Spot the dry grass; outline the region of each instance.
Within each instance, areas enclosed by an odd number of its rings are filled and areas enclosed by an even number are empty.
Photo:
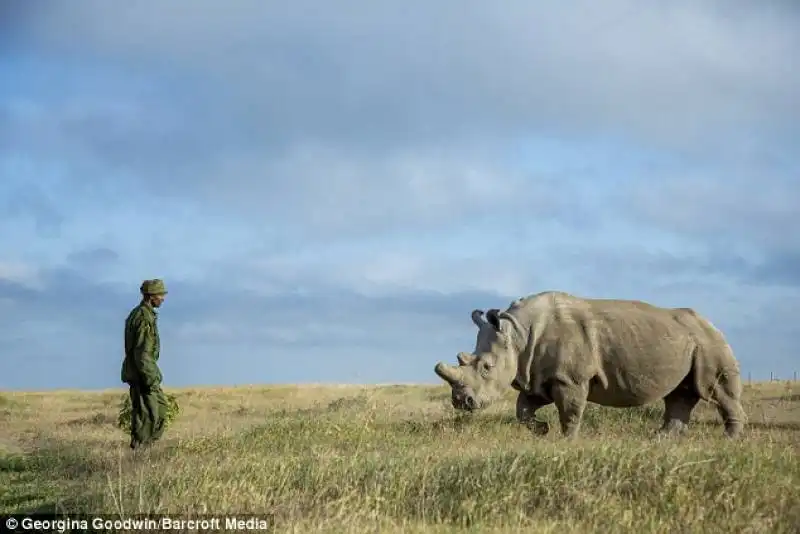
[[[102,392],[0,393],[0,513],[47,511],[72,512],[199,514],[263,513],[272,515],[278,532],[554,532],[563,533],[608,532],[799,532],[800,518],[800,385],[783,383],[754,386],[746,391],[746,407],[750,420],[743,440],[725,440],[715,412],[708,406],[699,407],[689,437],[666,439],[654,437],[662,406],[636,410],[613,410],[592,406],[586,415],[581,440],[564,443],[557,432],[536,439],[513,421],[513,396],[486,413],[465,417],[454,416],[445,387],[399,386],[265,387],[175,390],[183,412],[162,443],[132,457],[125,434],[114,426],[122,390]],[[554,428],[558,428],[553,407],[544,412]]]

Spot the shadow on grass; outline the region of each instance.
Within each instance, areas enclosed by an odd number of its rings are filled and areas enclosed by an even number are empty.
[[[427,391],[424,397],[426,400],[434,402],[450,402],[452,395],[450,391]]]
[[[274,453],[280,451],[290,454],[296,453],[305,444],[323,445],[343,450],[361,447],[366,435],[370,441],[401,440],[408,438],[435,440],[452,433],[479,431],[490,432],[503,426],[518,424],[513,414],[479,414],[457,413],[439,418],[423,419],[378,420],[367,418],[349,417],[341,418],[335,409],[323,414],[317,412],[314,417],[299,416],[297,412],[272,415],[267,422],[247,428],[236,436],[227,439],[209,438],[182,444],[180,448],[209,452],[213,450],[223,452],[230,449],[234,443],[246,442],[251,450],[266,446]]]
[[[108,425],[116,426],[117,422],[117,417],[107,413],[96,413],[95,415],[78,418],[66,422],[66,425],[71,426],[82,426],[86,425],[93,426],[110,426]]]
[[[31,453],[0,455],[0,485],[6,488],[0,495],[0,513],[19,514],[63,514],[76,509],[85,509],[85,503],[93,501],[92,496],[80,494],[80,485],[99,472],[105,472],[112,467],[107,460],[94,456],[79,444],[57,442],[40,436],[35,442]]]
[[[746,424],[745,428],[750,427],[765,430],[786,430],[795,432],[800,431],[800,422],[793,422],[781,421],[769,422],[753,421]]]
[[[330,402],[327,407],[326,411],[334,412],[338,412],[354,410],[366,410],[369,404],[368,399],[365,395],[361,394],[353,397],[341,397]]]
[[[521,425],[512,411],[501,413],[490,413],[480,412],[470,413],[453,410],[443,418],[425,421],[413,419],[381,423],[376,427],[400,433],[416,435],[435,434],[447,431],[462,431],[468,429],[481,429],[488,430],[502,427],[517,426]],[[649,406],[623,409],[611,408],[590,405],[584,413],[582,427],[584,431],[590,431],[629,427],[640,429],[644,427],[658,428],[662,423],[663,409],[657,406]],[[558,412],[551,406],[541,410],[536,414],[539,420],[548,422],[552,428],[558,428]]]
[[[23,405],[17,401],[8,397],[7,395],[0,394],[0,418],[12,416],[16,412],[20,411],[23,407]]]
[[[759,399],[758,400],[769,402],[800,402],[800,394],[788,394],[786,395],[778,396],[774,397],[770,397]]]
[[[504,414],[482,414],[456,413],[448,417],[426,421],[410,419],[383,423],[379,423],[377,427],[388,431],[406,435],[422,435],[439,434],[447,432],[457,432],[472,428],[485,428],[494,426],[517,425],[518,423],[513,416]]]
[[[786,421],[749,421],[745,423],[744,429],[755,429],[771,431],[779,430],[795,432],[800,431],[800,422]],[[690,427],[701,428],[707,429],[711,431],[717,431],[722,432],[724,427],[721,419],[719,420],[692,420]]]

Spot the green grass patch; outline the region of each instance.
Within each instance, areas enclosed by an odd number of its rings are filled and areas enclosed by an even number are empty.
[[[300,408],[269,409],[274,397],[259,405],[257,397],[247,398],[248,413],[199,411],[183,418],[151,449],[132,454],[117,433],[88,425],[43,432],[24,453],[0,455],[0,513],[55,509],[72,512],[165,513],[176,515],[261,513],[274,517],[276,532],[478,532],[589,533],[710,532],[795,533],[800,522],[800,463],[797,456],[798,431],[782,420],[749,429],[740,441],[725,438],[718,421],[694,424],[687,436],[666,438],[655,433],[661,422],[661,407],[624,410],[589,406],[578,441],[565,442],[557,430],[557,414],[552,406],[541,412],[554,429],[547,437],[536,437],[513,419],[513,408],[462,416],[437,406],[429,391],[398,392],[417,409],[391,412],[390,396],[358,394],[307,402]],[[784,398],[780,404],[770,401],[779,417],[789,418],[797,408]],[[244,401],[232,397],[231,406]]]

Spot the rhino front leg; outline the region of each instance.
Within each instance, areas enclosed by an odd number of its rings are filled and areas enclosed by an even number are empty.
[[[549,424],[536,418],[536,413],[539,409],[552,403],[552,401],[540,396],[520,392],[517,399],[516,414],[518,421],[523,424],[536,435],[544,435],[548,434],[550,429]]]
[[[560,382],[553,385],[552,390],[552,395],[556,406],[558,410],[562,433],[567,438],[572,439],[577,437],[580,427],[582,418],[587,402],[589,387],[589,383],[578,384],[570,383]]]
[[[689,424],[692,412],[701,398],[691,389],[685,389],[676,389],[664,398],[665,407],[663,424],[660,431],[669,434],[681,434],[685,432]]]

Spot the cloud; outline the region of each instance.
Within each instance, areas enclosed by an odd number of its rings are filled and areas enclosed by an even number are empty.
[[[787,3],[757,8],[748,3],[682,2],[645,7],[629,0],[606,3],[602,8],[583,2],[565,2],[555,6],[538,6],[518,0],[500,8],[480,2],[445,2],[432,6],[379,2],[349,10],[347,4],[330,7],[311,2],[292,3],[292,7],[250,1],[222,13],[210,2],[200,2],[191,10],[139,2],[115,11],[96,1],[69,10],[56,5],[38,14],[27,28],[39,43],[100,60],[121,59],[136,67],[177,65],[186,76],[207,77],[217,92],[223,83],[242,106],[235,117],[259,134],[271,133],[277,137],[347,140],[393,137],[392,141],[488,131],[525,131],[534,126],[577,126],[582,136],[587,127],[631,128],[639,134],[685,142],[741,124],[771,125],[776,110],[792,106],[797,75],[788,53],[798,41],[796,8]]]
[[[415,146],[538,133],[573,136],[615,134],[694,152],[699,144],[724,149],[733,140],[744,142],[758,135],[773,135],[797,127],[793,88],[799,83],[789,52],[798,45],[796,9],[789,4],[772,4],[770,8],[755,8],[748,3],[682,2],[646,7],[630,1],[614,1],[600,8],[579,1],[544,7],[517,0],[501,8],[477,2],[446,2],[412,9],[406,4],[379,2],[359,7],[357,18],[343,6],[327,7],[309,2],[294,3],[291,8],[261,2],[245,3],[222,14],[211,3],[201,2],[190,11],[141,2],[116,11],[94,1],[69,9],[54,5],[32,17],[25,28],[38,47],[93,60],[100,65],[119,62],[129,65],[127,78],[134,84],[132,92],[146,105],[119,128],[110,123],[97,133],[97,119],[87,117],[73,130],[99,149],[131,141],[164,146],[181,122],[189,119],[196,127],[181,130],[181,142],[168,144],[181,155],[183,146],[207,149],[209,136],[222,132],[227,143],[213,151],[238,151],[250,144],[274,152],[309,141],[322,145],[370,147]],[[179,96],[168,107],[153,105],[152,96],[167,93]],[[114,158],[135,156],[140,151],[97,150]],[[227,100],[225,107],[199,105],[211,98]],[[149,136],[136,135],[139,124],[149,124]],[[143,73],[158,73],[158,84]],[[209,157],[198,149],[194,157]]]
[[[800,184],[796,179],[800,174],[800,166],[776,172],[758,162],[745,161],[740,168],[728,169],[724,175],[718,171],[701,168],[687,176],[664,178],[655,184],[640,184],[631,193],[631,203],[637,216],[659,226],[667,227],[683,233],[707,238],[712,236],[746,240],[774,247],[791,240],[791,246],[800,246],[800,222],[795,209],[795,201],[800,198]]]
[[[544,6],[515,0],[500,7],[482,2],[336,4],[249,2],[224,9],[204,0],[187,9],[144,1],[110,9],[100,2],[3,7],[12,27],[0,26],[0,171],[0,310],[5,318],[3,349],[19,367],[0,368],[20,386],[111,384],[118,371],[120,326],[143,278],[164,277],[173,290],[164,311],[165,362],[176,383],[263,380],[434,380],[428,364],[472,345],[471,308],[500,307],[519,295],[555,288],[589,296],[623,297],[696,308],[731,333],[747,365],[787,369],[796,330],[790,311],[798,298],[800,167],[798,159],[800,73],[791,54],[800,44],[800,16],[794,3],[678,2],[650,5],[618,0],[598,5],[577,1]],[[53,375],[34,374],[34,365],[48,365]]]

